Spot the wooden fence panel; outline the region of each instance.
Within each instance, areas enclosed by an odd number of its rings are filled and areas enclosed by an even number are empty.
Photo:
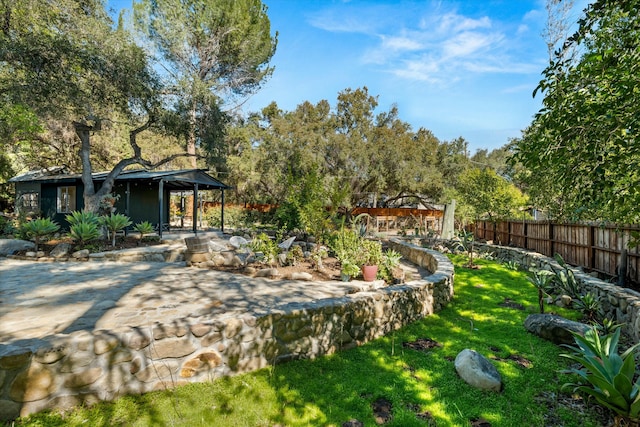
[[[636,226],[602,225],[591,223],[554,223],[546,221],[504,221],[494,224],[487,221],[477,221],[475,229],[476,238],[484,240],[492,240],[497,244],[510,245],[534,251],[547,256],[561,255],[565,261],[572,265],[581,266],[590,271],[594,270],[612,276],[617,276],[622,251],[627,248],[627,278],[636,284],[640,283],[640,247],[628,248],[633,233],[640,233],[640,227]]]

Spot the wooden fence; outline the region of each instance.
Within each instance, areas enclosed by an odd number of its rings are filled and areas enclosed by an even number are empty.
[[[636,284],[640,283],[640,252],[638,247],[628,248],[632,232],[640,232],[640,226],[622,226],[613,224],[605,225],[589,223],[555,223],[547,221],[506,221],[495,223],[488,221],[477,221],[474,227],[475,238],[483,240],[490,240],[497,244],[519,247],[537,252],[550,257],[557,253],[561,255],[565,261],[572,265],[584,267],[588,271],[596,271],[611,276],[618,276],[618,267],[621,263],[621,253],[627,248],[627,267],[626,278]]]

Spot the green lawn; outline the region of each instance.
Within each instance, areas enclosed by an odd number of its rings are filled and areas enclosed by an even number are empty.
[[[295,361],[252,373],[203,384],[192,384],[169,391],[122,398],[115,402],[65,414],[39,414],[15,424],[21,426],[91,425],[108,426],[339,426],[352,419],[360,420],[367,426],[376,426],[371,403],[382,397],[392,403],[392,418],[385,426],[471,426],[472,420],[484,419],[492,426],[600,426],[594,407],[584,410],[558,389],[568,378],[558,372],[566,366],[559,347],[527,333],[522,326],[526,316],[537,311],[537,290],[527,281],[524,272],[512,271],[495,262],[479,260],[480,270],[463,268],[464,257],[453,257],[456,264],[455,297],[451,304],[441,312],[361,347],[311,361]],[[503,379],[504,389],[502,393],[480,391],[470,387],[456,375],[453,360],[464,348],[471,348],[492,359]],[[442,347],[421,351],[403,347],[403,343],[421,339],[427,338],[437,341]],[[506,300],[524,306],[524,310],[500,306]],[[568,317],[576,318],[576,313],[550,308]],[[509,358],[517,355],[526,367]]]

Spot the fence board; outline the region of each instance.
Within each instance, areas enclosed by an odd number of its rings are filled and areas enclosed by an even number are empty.
[[[547,256],[561,255],[567,263],[612,276],[617,276],[617,271],[623,249],[627,248],[633,232],[640,232],[640,227],[635,225],[627,225],[583,223],[555,223],[547,221],[503,221],[495,223],[487,221],[477,221],[474,228],[475,238],[482,240],[490,240],[497,244],[514,246],[540,253]],[[626,274],[628,280],[636,284],[640,283],[640,247],[635,247],[627,250],[627,262],[628,266]]]

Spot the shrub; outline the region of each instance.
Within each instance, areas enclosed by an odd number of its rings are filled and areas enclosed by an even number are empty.
[[[379,277],[389,284],[393,282],[394,276],[394,272],[399,266],[402,255],[393,249],[389,249],[384,252],[380,268],[378,272],[378,277]]]
[[[121,230],[132,224],[128,216],[121,214],[114,214],[112,213],[108,216],[102,216],[100,219],[100,223],[107,228],[111,235],[112,239],[112,247],[116,246],[115,245],[116,233]]]
[[[383,255],[382,246],[380,242],[376,240],[363,239],[361,242],[360,250],[357,255],[357,260],[360,265],[380,265],[383,260]]]
[[[148,221],[144,221],[136,224],[135,223],[134,230],[140,233],[140,240],[142,241],[145,234],[150,234],[154,232],[154,226]]]
[[[575,298],[580,295],[580,286],[573,272],[569,266],[560,255],[556,253],[554,257],[562,269],[555,271],[555,276],[553,279],[553,283],[556,288],[558,293],[565,294]]]
[[[255,253],[259,252],[263,253],[265,257],[265,261],[269,264],[273,264],[276,260],[278,254],[280,250],[276,243],[265,233],[260,233],[249,243],[249,247],[251,251]]]
[[[636,374],[635,358],[633,353],[640,343],[625,351],[621,356],[618,352],[618,343],[620,335],[620,329],[616,329],[614,333],[606,335],[601,338],[598,334],[597,329],[594,327],[585,333],[584,337],[578,334],[573,333],[576,346],[566,346],[574,352],[560,355],[579,364],[581,368],[573,368],[564,372],[577,374],[581,380],[579,384],[569,383],[565,384],[563,388],[573,387],[574,391],[579,391],[587,394],[595,398],[597,402],[613,411],[620,417],[635,423],[640,422],[640,379],[633,381]]]
[[[286,254],[286,259],[288,264],[294,266],[304,259],[304,253],[301,247],[297,245],[293,245],[290,249]]]
[[[69,224],[71,226],[82,223],[93,223],[97,225],[99,224],[100,217],[96,214],[92,212],[88,211],[75,211],[65,217],[66,220]]]
[[[38,251],[39,245],[42,240],[49,237],[59,230],[59,225],[50,219],[48,218],[41,218],[32,220],[22,225],[22,231],[29,239],[34,239],[35,245],[35,250]]]
[[[573,304],[576,309],[582,313],[584,319],[588,321],[596,321],[602,310],[600,301],[596,298],[594,294],[589,291],[586,295],[580,296],[575,300]]]
[[[527,278],[538,290],[538,297],[539,307],[540,313],[544,313],[544,296],[549,294],[551,290],[551,282],[554,276],[552,272],[547,270],[543,270],[531,269]]]
[[[225,227],[236,228],[240,228],[244,226],[245,222],[245,213],[243,208],[234,206],[225,207],[224,213]],[[204,214],[204,219],[207,223],[209,227],[216,228],[222,228],[222,221],[221,210],[218,206],[207,210]]]
[[[102,235],[101,234],[96,223],[92,222],[82,222],[75,224],[70,227],[69,236],[77,245],[84,246],[89,242],[98,238]]]

